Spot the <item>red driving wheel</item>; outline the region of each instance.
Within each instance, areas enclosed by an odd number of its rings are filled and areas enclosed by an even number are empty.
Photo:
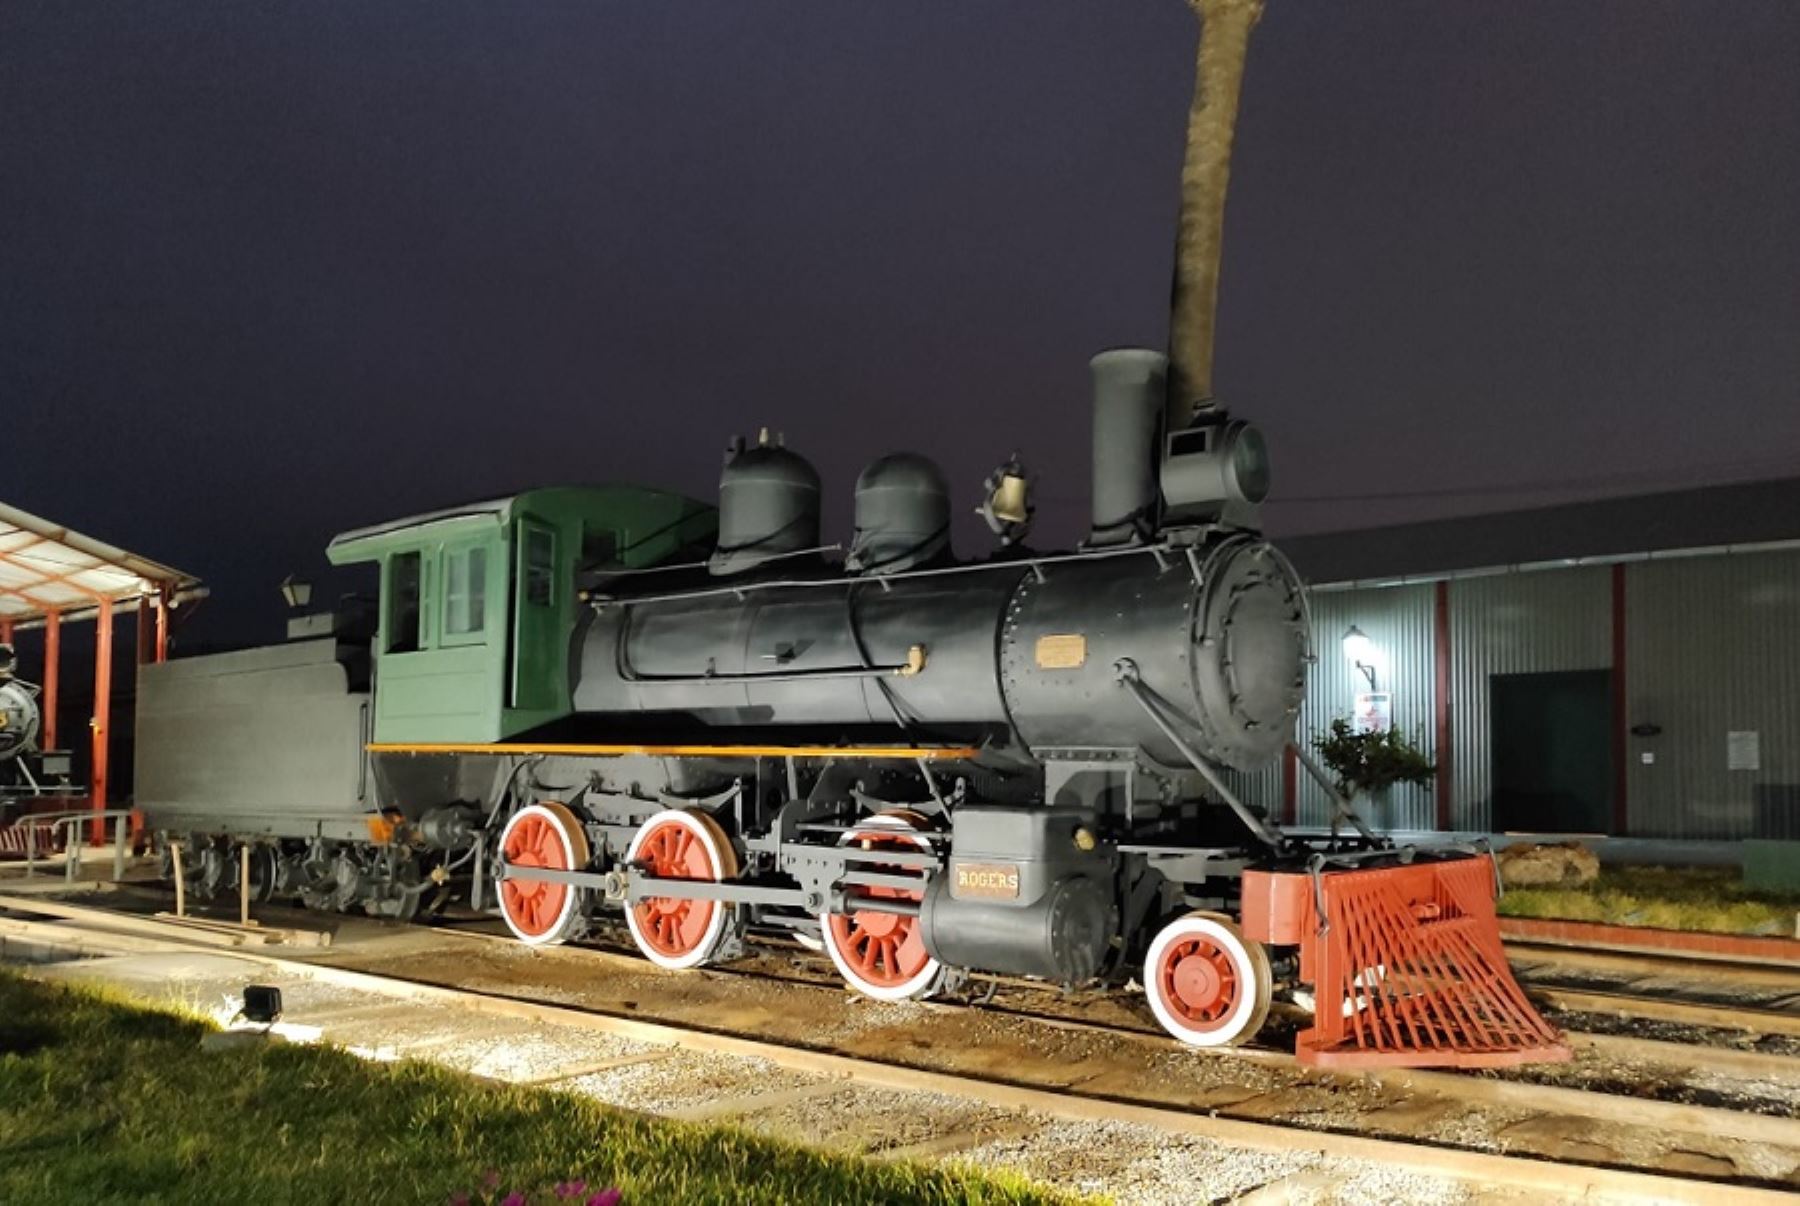
[[[704,812],[670,809],[650,817],[636,833],[627,851],[626,862],[639,865],[646,874],[662,879],[716,882],[737,878],[739,868],[734,849],[720,825]],[[649,960],[669,970],[683,970],[701,965],[718,952],[731,917],[731,906],[721,901],[676,897],[647,897],[627,909],[627,924],[639,949]]]
[[[843,978],[860,993],[881,1000],[904,1000],[928,995],[940,983],[942,967],[925,946],[919,917],[864,909],[821,916],[823,944]],[[923,834],[924,818],[908,810],[880,814],[844,836],[842,844],[859,844],[870,850],[889,849],[912,852],[931,848]],[[922,901],[924,891],[873,885],[858,887],[858,894],[879,899]],[[861,863],[863,869],[879,869],[879,864]]]
[[[591,856],[584,830],[568,807],[553,801],[531,805],[514,814],[502,831],[499,846],[504,865],[567,871],[585,869]],[[519,940],[534,945],[558,943],[571,936],[580,919],[578,892],[572,885],[531,879],[507,877],[501,880],[499,893],[502,917]]]

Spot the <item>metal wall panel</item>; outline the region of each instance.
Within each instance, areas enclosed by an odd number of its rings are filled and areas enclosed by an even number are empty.
[[[1434,623],[1435,587],[1426,584],[1346,591],[1315,592],[1311,598],[1317,664],[1312,668],[1298,732],[1304,745],[1325,732],[1333,718],[1351,716],[1356,694],[1369,690],[1367,679],[1343,656],[1342,637],[1353,624],[1372,640],[1377,690],[1392,693],[1393,724],[1430,757],[1435,758],[1434,694],[1435,652]],[[1358,806],[1377,829],[1434,828],[1435,810],[1431,785],[1393,787],[1385,800],[1358,799]],[[1302,771],[1299,779],[1298,823],[1321,826],[1330,822],[1328,795]]]
[[[1628,737],[1627,780],[1628,821],[1632,835],[1697,839],[1800,838],[1800,552],[1770,552],[1637,563],[1626,569],[1627,724],[1661,726],[1656,737]],[[1728,733],[1756,733],[1758,769],[1729,770]]]
[[[1755,836],[1800,840],[1800,551],[1782,550],[1637,561],[1626,565],[1626,716],[1614,723],[1660,725],[1658,736],[1627,738],[1627,830],[1631,836],[1722,840]],[[1612,665],[1612,567],[1587,566],[1458,578],[1448,583],[1451,660],[1452,827],[1466,831],[1492,828],[1491,682],[1493,675],[1607,669]],[[1313,592],[1316,653],[1297,735],[1306,743],[1335,717],[1347,715],[1366,683],[1341,654],[1341,637],[1352,623],[1368,634],[1376,647],[1378,689],[1393,692],[1394,721],[1436,760],[1434,583]],[[1362,802],[1382,827],[1430,829],[1437,825],[1432,788],[1398,788],[1384,805]],[[1281,815],[1282,771],[1278,760],[1259,772],[1234,777],[1245,798]],[[1301,772],[1298,823],[1324,825],[1329,814],[1324,794]],[[1757,769],[1729,770],[1728,739],[1732,733],[1756,733]],[[1610,761],[1610,746],[1594,754]]]
[[[1609,668],[1611,661],[1611,577],[1607,567],[1588,567],[1459,579],[1449,583],[1449,613],[1451,640],[1452,828],[1466,830],[1490,830],[1492,823],[1492,786],[1490,684],[1492,675]],[[1595,756],[1610,759],[1610,749],[1602,749]]]
[[[1245,803],[1264,810],[1268,816],[1278,822],[1282,820],[1284,804],[1284,790],[1282,778],[1282,759],[1278,756],[1262,769],[1249,772],[1227,770],[1225,774],[1226,782]]]
[[[1311,739],[1324,733],[1333,717],[1350,717],[1356,695],[1368,689],[1366,678],[1343,657],[1342,637],[1351,624],[1361,628],[1373,641],[1378,690],[1392,692],[1394,723],[1434,758],[1433,693],[1433,586],[1416,586],[1312,593],[1316,664],[1309,668],[1307,696],[1296,726],[1296,740],[1311,752]],[[1401,786],[1382,801],[1358,800],[1358,805],[1378,828],[1431,828],[1436,820],[1430,787]],[[1230,772],[1226,779],[1246,802],[1265,808],[1272,817],[1281,818],[1284,804],[1283,764],[1279,757],[1255,772]],[[1297,775],[1297,825],[1312,826],[1328,825],[1331,810],[1325,793],[1301,767]]]

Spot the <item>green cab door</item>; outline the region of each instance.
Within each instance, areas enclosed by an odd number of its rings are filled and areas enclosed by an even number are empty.
[[[557,528],[529,514],[518,519],[515,568],[513,656],[510,708],[523,713],[566,711],[566,660],[568,656],[568,613],[571,602],[556,586],[567,578],[560,572],[564,555]]]

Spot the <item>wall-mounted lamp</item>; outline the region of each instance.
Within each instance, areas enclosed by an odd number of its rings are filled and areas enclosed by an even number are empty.
[[[1374,660],[1374,642],[1358,627],[1353,625],[1347,629],[1342,639],[1342,645],[1345,656],[1354,666],[1366,676],[1371,692],[1377,688]]]
[[[310,582],[291,574],[281,582],[282,594],[289,608],[297,610],[309,606],[313,588]]]

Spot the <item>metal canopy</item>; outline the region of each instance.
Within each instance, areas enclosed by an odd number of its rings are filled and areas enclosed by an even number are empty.
[[[41,687],[42,749],[56,749],[60,679],[61,631],[64,622],[91,618],[96,621],[93,708],[89,724],[92,751],[88,795],[96,815],[90,826],[90,840],[102,842],[108,789],[114,614],[120,604],[136,601],[138,663],[166,660],[169,610],[176,602],[202,593],[195,577],[75,532],[18,509],[0,504],[0,643],[10,643],[16,630],[41,627],[44,632],[44,661]]]
[[[193,576],[91,538],[15,508],[0,504],[0,622],[23,628],[54,613],[71,620],[93,612],[101,602],[121,603],[144,598],[171,598],[199,585]]]

